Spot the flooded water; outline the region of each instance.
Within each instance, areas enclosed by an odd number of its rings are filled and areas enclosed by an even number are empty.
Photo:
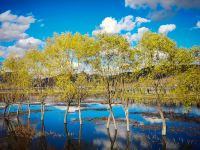
[[[32,112],[30,120],[28,119],[27,114],[21,114],[18,120],[14,114],[8,119],[0,119],[0,150],[9,149],[55,149],[71,149],[94,150],[118,149],[122,150],[127,149],[153,149],[151,150],[160,149],[200,149],[200,110],[194,106],[188,113],[184,107],[163,107],[167,121],[167,133],[166,137],[162,137],[161,132],[161,120],[156,108],[157,107],[138,104],[133,104],[129,106],[130,132],[126,132],[126,124],[124,111],[122,105],[114,105],[113,108],[114,114],[116,118],[118,130],[114,130],[113,124],[111,124],[109,131],[106,127],[106,120],[109,114],[106,105],[90,103],[91,104],[85,104],[82,108],[83,125],[79,126],[78,113],[74,107],[71,111],[68,116],[67,124],[63,124],[63,120],[65,108],[64,106],[47,106],[43,122],[40,118],[42,116],[38,110],[40,110],[40,105],[32,105],[30,109],[36,112]],[[21,111],[27,111],[27,106],[23,104]],[[16,112],[17,106],[12,106],[11,112]],[[2,114],[4,110],[0,110]]]

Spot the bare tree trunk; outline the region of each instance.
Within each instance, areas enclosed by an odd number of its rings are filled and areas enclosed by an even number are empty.
[[[41,105],[41,119],[43,122],[44,118],[44,113],[45,109],[44,102],[42,102]]]
[[[70,105],[70,103],[68,103],[67,106],[64,117],[64,124],[68,123],[67,122],[67,117]]]
[[[115,129],[116,131],[117,129],[117,127],[114,115],[113,113],[111,104],[109,104],[109,112],[110,112],[107,123],[107,128],[109,128],[110,122],[111,117],[112,117]]]
[[[27,124],[28,128],[30,128],[30,119],[28,119],[28,123]]]
[[[109,116],[107,122],[107,130],[109,128],[111,115],[109,112]]]
[[[17,114],[17,118],[19,116],[21,103],[19,101],[18,105]]]
[[[30,102],[28,102],[28,119],[30,119],[30,112],[31,114],[30,107]]]
[[[43,112],[43,108],[42,103],[41,101],[41,120],[43,120],[43,115],[42,117]]]
[[[79,117],[80,125],[82,125],[82,119],[81,115],[80,102],[80,98],[79,101],[79,107],[78,105],[79,113]]]
[[[45,104],[43,104],[43,121],[44,119],[45,108]]]
[[[166,120],[165,120],[163,112],[161,107],[159,103],[158,106],[158,110],[162,120],[162,135],[165,136],[166,134]]]
[[[125,106],[125,113],[127,125],[127,131],[129,132],[130,131],[129,118],[128,106]]]

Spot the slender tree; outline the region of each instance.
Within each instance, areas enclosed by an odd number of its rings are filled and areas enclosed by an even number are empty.
[[[139,48],[141,52],[142,61],[141,64],[141,68],[147,68],[150,70],[148,76],[148,80],[153,81],[151,82],[152,84],[151,85],[154,89],[154,91],[157,97],[156,100],[158,110],[160,114],[162,121],[162,135],[166,135],[166,122],[162,109],[161,105],[162,103],[162,97],[164,93],[165,85],[163,81],[167,72],[172,69],[171,66],[173,61],[172,61],[175,55],[176,45],[176,44],[165,36],[161,34],[161,35],[149,32],[148,32],[143,35],[143,37],[140,42]]]

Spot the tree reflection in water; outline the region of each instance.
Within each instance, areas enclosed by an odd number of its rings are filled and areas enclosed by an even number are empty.
[[[113,150],[116,139],[117,135],[117,130],[114,130],[114,137],[112,138],[110,133],[110,129],[108,128],[107,127],[107,132],[110,140],[111,146],[110,144],[110,149]]]
[[[125,132],[127,133],[126,136],[127,139],[126,150],[130,150],[130,142],[131,144],[130,139],[130,131]]]
[[[46,150],[47,148],[46,136],[45,131],[45,127],[44,120],[41,120],[41,129],[39,137],[38,145],[40,150]]]
[[[22,125],[19,118],[17,118],[17,122],[12,121],[6,118],[4,119],[5,123],[8,133],[8,140],[7,138],[8,145],[7,149],[11,149],[11,150],[15,149],[15,150],[31,149],[31,145],[33,137],[34,137],[35,133],[34,129],[31,128],[26,126],[22,126]]]
[[[72,136],[75,134],[69,132],[68,129],[67,124],[64,124],[64,128],[66,136],[66,140],[64,146],[64,148],[65,150],[76,149],[80,150],[82,146],[83,147],[85,146],[80,144],[83,144],[81,143],[82,129],[82,125],[80,125],[79,129],[78,140]]]
[[[165,150],[166,150],[166,136],[163,135],[162,138],[162,149]]]

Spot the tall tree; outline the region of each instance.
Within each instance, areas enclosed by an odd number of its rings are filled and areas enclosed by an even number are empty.
[[[163,80],[166,76],[166,75],[172,68],[174,58],[176,50],[176,44],[164,35],[148,32],[146,32],[143,36],[139,44],[139,48],[142,59],[141,64],[141,68],[147,68],[149,69],[148,80],[153,81],[151,82],[152,84],[151,85],[154,89],[154,93],[155,93],[157,97],[156,101],[158,110],[160,114],[162,121],[162,135],[166,135],[166,122],[162,109],[161,104],[162,106],[162,95],[165,94],[165,85],[163,81]]]

